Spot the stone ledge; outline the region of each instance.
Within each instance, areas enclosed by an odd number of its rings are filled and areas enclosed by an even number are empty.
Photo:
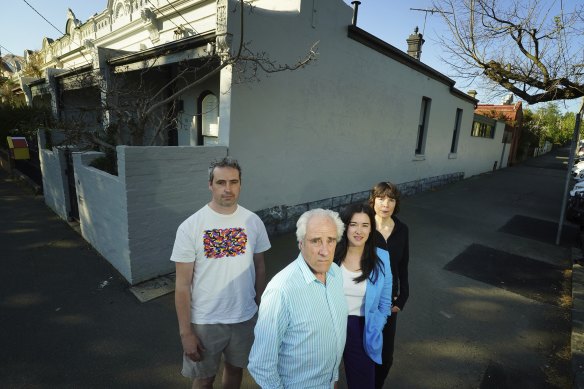
[[[310,209],[321,208],[331,209],[337,211],[341,211],[347,205],[366,201],[369,196],[370,190],[357,192],[290,206],[284,205],[280,205],[269,208],[256,211],[256,214],[261,218],[265,225],[269,235],[278,235],[294,231],[296,222],[302,213]],[[414,181],[396,184],[404,197],[410,196],[461,180],[465,177],[463,172],[457,172],[439,176],[429,177]]]

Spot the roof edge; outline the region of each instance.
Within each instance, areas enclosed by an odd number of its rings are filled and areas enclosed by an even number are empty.
[[[459,90],[454,87],[456,82],[450,78],[429,66],[418,60],[392,45],[386,42],[358,27],[353,25],[348,25],[348,37],[376,51],[429,77],[448,86],[452,94],[476,105],[478,100]]]

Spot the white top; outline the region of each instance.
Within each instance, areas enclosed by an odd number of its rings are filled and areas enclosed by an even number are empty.
[[[348,315],[359,316],[364,316],[364,315],[366,284],[366,280],[356,283],[355,283],[354,279],[362,275],[362,271],[353,272],[348,270],[342,263],[341,267],[343,278],[343,288],[348,307]]]
[[[178,229],[171,257],[172,262],[195,262],[191,296],[191,321],[196,324],[237,323],[249,320],[257,311],[255,300],[255,269],[253,259],[253,253],[262,253],[271,247],[264,224],[258,216],[239,205],[234,213],[229,215],[219,214],[206,205],[182,223]]]

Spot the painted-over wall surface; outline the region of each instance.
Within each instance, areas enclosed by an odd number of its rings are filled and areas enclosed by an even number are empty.
[[[132,275],[129,257],[128,239],[128,230],[127,201],[124,183],[118,176],[114,176],[90,166],[91,161],[104,155],[98,152],[73,153],[76,189],[78,201],[80,227],[82,236],[119,271],[122,276],[131,282]]]
[[[42,175],[43,191],[43,195],[45,203],[50,208],[63,220],[67,220],[69,216],[69,195],[67,189],[67,178],[64,173],[66,166],[66,162],[64,154],[65,150],[61,148],[56,148],[50,151],[39,146],[39,156]]]
[[[257,7],[246,21],[246,39],[281,63],[293,63],[304,55],[314,43],[318,42],[318,60],[301,70],[263,77],[260,83],[233,84],[231,95],[231,125],[229,129],[230,155],[240,159],[247,172],[242,202],[252,209],[262,209],[283,204],[292,205],[369,189],[377,181],[388,180],[398,183],[463,171],[468,176],[490,170],[494,161],[498,160],[503,146],[498,139],[470,139],[474,105],[472,100],[463,98],[452,92],[450,86],[374,50],[348,37],[348,26],[351,22],[352,10],[341,1],[316,2],[306,0],[300,2],[300,11],[276,12]],[[425,96],[431,100],[425,148],[421,156],[415,153],[422,100]],[[450,151],[457,109],[463,110],[457,152],[453,155]],[[237,22],[233,17],[229,27],[237,32]]]
[[[57,146],[49,148],[47,145],[47,138],[45,130],[38,130],[38,145],[40,165],[42,173],[43,193],[45,204],[51,208],[62,220],[69,220],[70,204],[70,196],[68,188],[67,165],[67,160],[65,154],[67,151],[67,146]],[[53,142],[59,142],[62,138],[62,134],[52,130],[51,137]],[[72,147],[71,150],[76,150]]]
[[[207,203],[210,198],[208,186],[208,167],[210,162],[227,156],[227,149],[223,147],[141,147],[117,146],[119,176],[114,176],[89,166],[91,160],[103,154],[94,152],[74,154],[74,160],[81,231],[84,238],[117,269],[128,282],[135,284],[174,271],[174,264],[169,260],[177,228],[180,223]]]
[[[118,160],[123,162],[123,171],[126,186],[129,251],[132,274],[132,284],[174,271],[174,263],[169,260],[178,226],[188,217],[210,201],[210,193],[208,187],[208,168],[210,161],[221,159],[227,155],[227,149],[223,147],[138,147],[118,146]]]

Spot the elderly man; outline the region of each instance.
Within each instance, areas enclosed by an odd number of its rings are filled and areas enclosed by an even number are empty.
[[[276,275],[269,283],[262,297],[248,369],[256,381],[263,389],[276,388],[331,388],[338,381],[339,367],[345,343],[348,311],[342,285],[342,275],[339,267],[332,262],[336,244],[342,237],[344,226],[337,213],[329,210],[315,209],[303,214],[298,221],[296,234],[301,252],[297,259]]]

